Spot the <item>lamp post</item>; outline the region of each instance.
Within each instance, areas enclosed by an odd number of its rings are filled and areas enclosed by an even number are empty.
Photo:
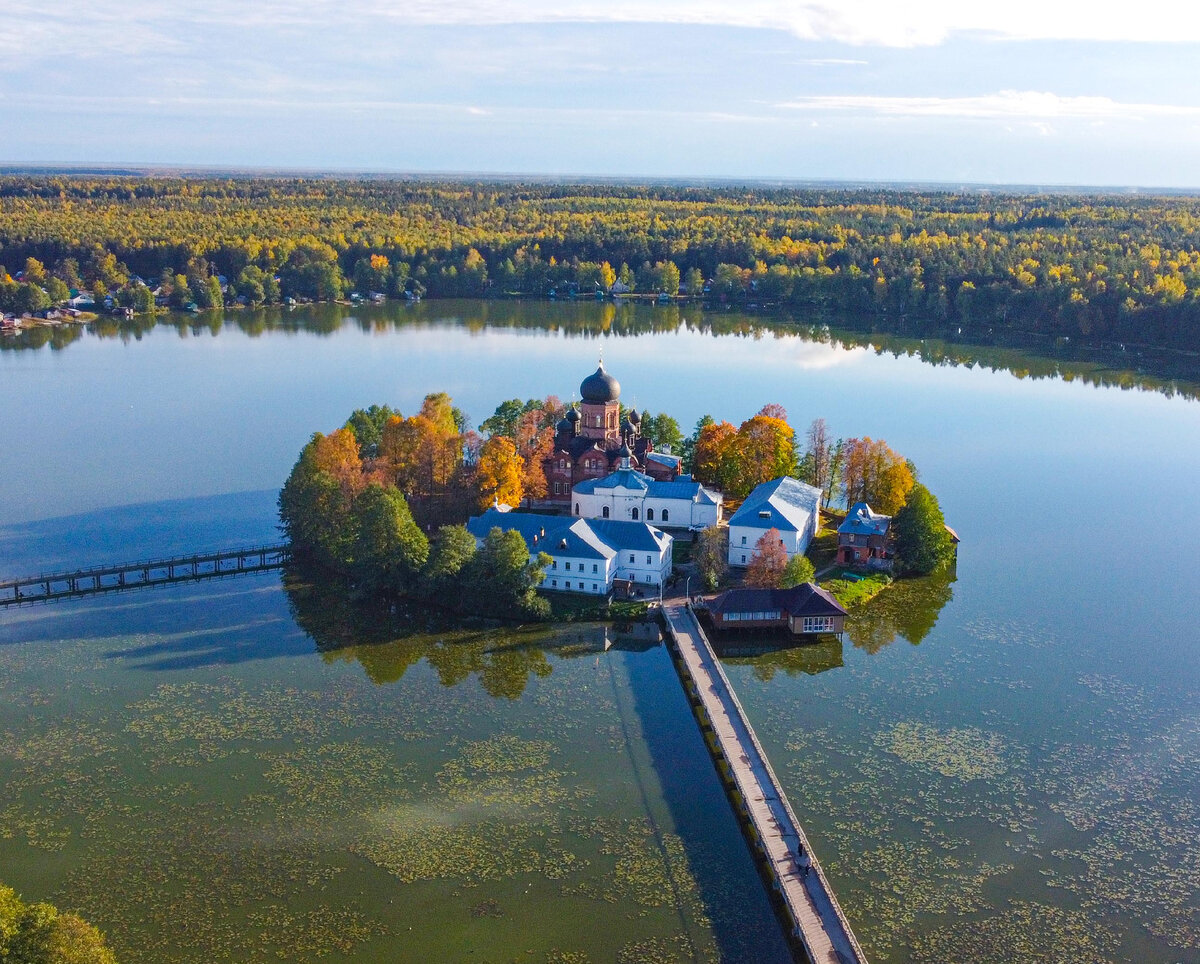
[[[685,580],[685,604],[690,605],[690,573]]]

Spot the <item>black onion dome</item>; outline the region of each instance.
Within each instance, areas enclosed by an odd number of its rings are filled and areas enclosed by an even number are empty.
[[[605,370],[601,362],[595,373],[584,379],[580,386],[580,394],[584,402],[595,403],[605,403],[615,401],[619,398],[620,389],[619,382]]]
[[[573,431],[573,423],[569,417],[565,417],[559,421],[556,426],[556,431],[562,433],[568,433]]]
[[[632,459],[633,453],[627,443],[622,445],[622,446],[618,452],[618,456],[623,459]]]
[[[581,415],[577,408],[573,404],[566,414],[565,418],[571,422],[576,423],[580,421]]]
[[[642,420],[636,409],[631,409],[627,416],[629,422],[635,425],[639,424]]]
[[[622,433],[628,433],[633,431],[634,426],[631,420],[627,417],[622,420],[620,427]]]

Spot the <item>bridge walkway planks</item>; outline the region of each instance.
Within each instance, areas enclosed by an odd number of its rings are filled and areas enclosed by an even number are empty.
[[[209,578],[266,571],[281,568],[290,557],[290,544],[274,544],[239,548],[215,552],[43,574],[0,582],[0,607],[85,596],[127,589],[158,586]]]
[[[679,658],[680,672],[700,707],[715,740],[714,752],[728,770],[734,802],[741,808],[766,870],[782,902],[797,940],[813,964],[866,964],[866,958],[853,933],[724,672],[691,608],[682,602],[665,602],[662,609]]]

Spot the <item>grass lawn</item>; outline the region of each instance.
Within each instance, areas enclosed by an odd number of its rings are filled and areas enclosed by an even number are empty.
[[[829,576],[821,581],[821,587],[832,593],[842,606],[848,609],[854,606],[863,604],[884,590],[892,581],[891,576],[883,573],[874,573],[863,575],[856,581],[844,578],[848,571],[840,569],[829,574]]]
[[[548,592],[543,595],[549,601],[551,608],[551,622],[601,621],[630,622],[644,619],[648,611],[647,601],[615,600],[610,602],[606,599],[584,594],[572,594]]]

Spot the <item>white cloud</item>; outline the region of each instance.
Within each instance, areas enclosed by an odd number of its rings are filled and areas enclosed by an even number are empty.
[[[1136,120],[1151,117],[1200,117],[1200,107],[1194,106],[1119,102],[1107,97],[1093,96],[1062,96],[1047,92],[1006,90],[991,94],[950,97],[918,97],[863,95],[825,95],[802,97],[777,105],[782,108],[806,111],[871,113],[878,115],[971,118],[1038,119]]]

